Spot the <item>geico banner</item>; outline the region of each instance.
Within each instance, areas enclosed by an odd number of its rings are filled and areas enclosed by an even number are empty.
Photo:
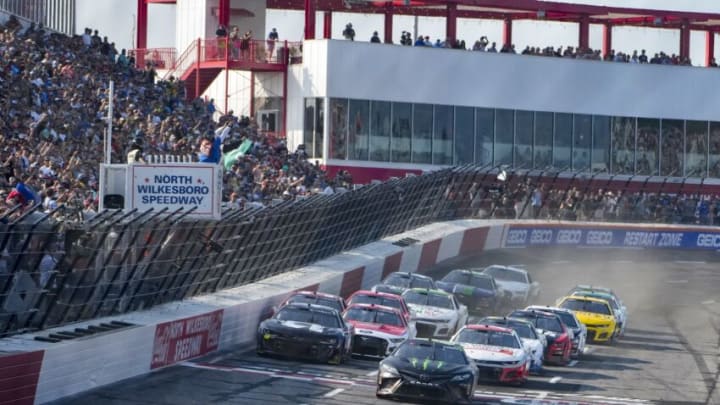
[[[213,164],[187,163],[189,164],[156,165],[136,164],[128,165],[127,182],[129,189],[125,194],[131,196],[129,209],[137,208],[140,212],[152,208],[156,210],[167,208],[170,213],[181,208],[185,210],[193,209],[191,216],[195,217],[220,219],[221,213],[221,173],[220,166]]]
[[[625,230],[613,228],[589,227],[548,227],[520,226],[508,225],[505,230],[503,241],[503,247],[575,246],[600,247],[655,248],[710,249],[720,249],[720,232],[709,231],[703,232],[695,229],[691,231],[629,229]]]

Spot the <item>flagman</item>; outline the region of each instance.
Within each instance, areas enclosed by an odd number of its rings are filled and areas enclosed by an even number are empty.
[[[214,137],[203,137],[200,142],[200,148],[198,155],[199,162],[204,163],[219,163],[221,159],[222,149],[222,143],[231,131],[230,122],[226,122],[225,124],[217,129]]]

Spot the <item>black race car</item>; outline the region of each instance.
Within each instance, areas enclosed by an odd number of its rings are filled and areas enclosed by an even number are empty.
[[[501,296],[492,276],[476,271],[465,269],[457,269],[451,271],[436,283],[439,288],[449,293],[453,293],[462,304],[467,305],[469,312],[494,313],[501,308]]]
[[[399,397],[455,403],[459,402],[468,403],[472,400],[476,386],[477,376],[477,369],[473,363],[469,361],[462,346],[452,343],[419,339],[409,339],[400,345],[391,355],[380,362],[377,380],[376,396],[382,398],[392,398]]]
[[[412,288],[425,288],[434,289],[436,288],[434,280],[430,277],[416,273],[404,272],[392,272],[381,283],[372,287],[372,291],[400,295],[406,290]]]
[[[262,322],[259,326],[257,333],[257,345],[256,350],[259,355],[273,354],[305,358],[336,364],[340,364],[350,356],[352,340],[352,328],[348,326],[335,309],[320,305],[299,303],[291,303],[281,307],[273,317]]]

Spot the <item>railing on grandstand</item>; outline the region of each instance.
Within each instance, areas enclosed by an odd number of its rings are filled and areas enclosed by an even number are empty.
[[[186,217],[193,210],[103,211],[81,222],[61,221],[60,211],[41,213],[36,209],[21,214],[17,208],[5,213],[0,221],[0,336],[39,330],[103,316],[121,314],[253,282],[300,267],[382,238],[438,221],[466,218],[526,218],[602,221],[626,221],[704,223],[695,214],[698,197],[690,195],[686,201],[659,201],[667,197],[630,189],[628,180],[617,181],[611,176],[594,176],[557,170],[511,170],[500,166],[473,166],[469,165],[360,187],[352,191],[313,195],[303,199],[278,201],[270,206],[249,204],[243,209],[225,209],[221,221],[191,220]],[[159,156],[148,159],[159,163],[192,158]],[[542,205],[531,204],[532,193],[541,190]]]
[[[196,39],[175,59],[175,51],[166,48],[146,49],[135,49],[137,68],[144,68],[148,61],[158,60],[164,64],[164,68],[156,66],[157,69],[169,69],[163,78],[167,79],[171,76],[180,77],[198,62],[213,62],[240,63],[260,65],[281,65],[302,63],[302,42],[254,40],[245,41],[222,39]]]
[[[137,68],[142,69],[151,66],[157,70],[170,70],[175,68],[176,56],[176,52],[175,48],[153,48],[149,49],[132,49],[129,53],[135,56],[136,64]]]

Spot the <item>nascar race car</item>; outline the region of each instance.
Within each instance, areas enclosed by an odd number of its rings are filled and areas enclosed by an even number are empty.
[[[386,306],[394,308],[401,312],[401,313],[408,323],[410,322],[410,312],[403,298],[399,295],[386,293],[374,292],[367,290],[360,290],[352,294],[346,301],[348,307],[354,304],[372,304]]]
[[[616,319],[611,307],[607,300],[592,297],[578,296],[573,295],[561,299],[558,306],[573,311],[576,315],[579,321],[586,325],[587,329],[588,339],[594,342],[609,342],[614,338],[616,331]]]
[[[547,343],[545,336],[536,330],[535,325],[526,319],[491,316],[480,319],[476,324],[491,325],[495,325],[513,329],[519,336],[523,344],[531,359],[530,370],[531,373],[541,373],[543,366],[544,354]]]
[[[540,291],[539,283],[533,280],[528,272],[524,269],[513,266],[492,265],[482,270],[482,273],[487,274],[493,277],[498,287],[502,291],[505,296],[505,301],[509,301],[510,305],[524,307],[530,302],[538,298]]]
[[[402,314],[396,309],[389,307],[372,304],[351,304],[343,315],[344,320],[354,326],[353,349],[353,354],[382,357],[390,354],[400,344],[409,338],[414,338],[416,333],[414,324],[408,324]]]
[[[602,287],[582,285],[578,285],[570,291],[569,295],[577,295],[593,297],[607,300],[611,307],[616,318],[616,336],[621,336],[624,334],[627,324],[627,308],[616,294],[610,289]]]
[[[336,295],[311,291],[299,291],[291,294],[283,303],[280,307],[292,303],[307,303],[326,306],[334,309],[341,313],[346,309],[345,301],[341,297]]]
[[[434,280],[430,277],[415,273],[403,272],[392,272],[381,283],[371,288],[373,292],[382,292],[400,295],[406,290],[410,288],[428,288],[435,289],[436,287]]]
[[[532,310],[532,309],[550,312],[554,313],[560,317],[561,321],[565,324],[567,328],[571,329],[573,333],[572,348],[572,356],[577,357],[584,352],[587,336],[587,327],[579,321],[573,312],[567,309],[555,307],[534,305],[526,308],[526,310]]]
[[[461,327],[465,324],[468,318],[468,312],[467,307],[459,303],[455,296],[439,289],[422,289],[419,288],[406,290],[402,295],[411,312],[411,320],[415,322],[418,337],[443,338],[445,339],[450,337]]]
[[[501,300],[502,296],[499,292],[498,288],[492,276],[477,271],[462,269],[457,269],[451,271],[440,280],[436,282],[438,288],[455,295],[461,303],[467,306],[470,312],[475,312],[494,313],[501,305]]]
[[[345,322],[336,310],[325,306],[311,304],[291,303],[281,307],[273,317],[262,322],[258,327],[256,352],[260,355],[273,354],[313,359],[334,364],[341,364],[351,354],[352,330]]]
[[[382,398],[394,398],[398,397],[440,401],[451,403],[470,403],[473,397],[476,386],[477,376],[477,369],[473,363],[469,361],[462,347],[451,343],[418,339],[410,339],[400,345],[396,351],[380,362],[377,377],[377,385],[376,396]]]
[[[544,359],[546,363],[553,363],[561,365],[566,365],[570,362],[572,349],[572,331],[565,326],[558,315],[550,312],[531,310],[516,310],[507,315],[510,317],[526,319],[533,323],[536,329],[544,335],[547,342],[544,355]]]
[[[488,378],[503,383],[524,384],[528,378],[531,361],[529,354],[525,349],[517,333],[512,329],[498,326],[482,324],[465,325],[452,337],[451,342],[459,344],[464,348],[466,355],[478,366],[479,378]]]

